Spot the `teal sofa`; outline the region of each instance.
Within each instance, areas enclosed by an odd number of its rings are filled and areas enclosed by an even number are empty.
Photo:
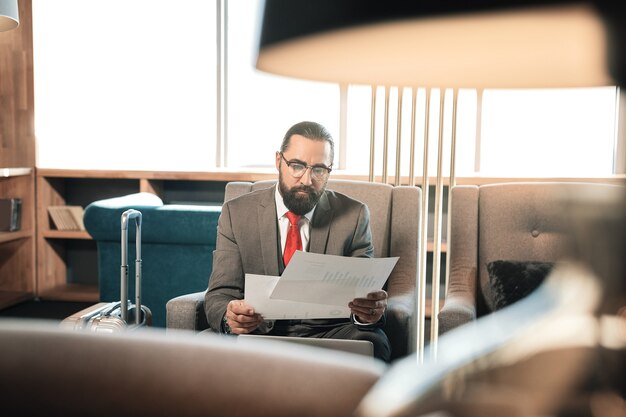
[[[153,313],[153,327],[166,327],[166,311],[165,306],[168,300],[179,295],[206,290],[212,268],[212,258],[215,247],[218,218],[222,207],[212,206],[165,204],[157,195],[149,193],[137,193],[119,197],[96,201],[86,207],[84,215],[85,228],[97,243],[100,301],[114,301],[120,299],[121,233],[121,214],[129,208],[138,209],[142,214],[142,304],[147,305]],[[134,281],[135,273],[135,223],[130,221],[128,236],[129,242],[129,298],[134,301],[135,287]]]

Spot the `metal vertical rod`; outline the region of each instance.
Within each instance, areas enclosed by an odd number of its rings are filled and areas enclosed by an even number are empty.
[[[222,78],[223,80],[223,110],[222,142],[222,166],[226,166],[228,159],[228,72],[228,53],[229,49],[228,44],[228,6],[229,0],[224,0],[223,9],[223,70]]]
[[[615,174],[626,174],[626,91],[620,87],[616,87],[616,120],[617,124],[616,133],[616,145],[615,154],[618,158],[615,162]]]
[[[216,135],[216,167],[222,167],[225,165],[227,150],[226,140],[227,124],[227,26],[227,0],[217,0],[216,5],[216,44],[217,48],[216,78],[217,112]]]
[[[620,113],[624,113],[624,110],[620,104],[622,100],[621,95],[621,91],[618,85],[615,89],[615,100],[614,131],[613,164],[613,168],[612,172],[615,174],[623,173],[624,169],[623,152],[620,152],[620,148],[625,145],[620,143],[621,132],[620,125],[624,123],[623,118],[620,117]]]
[[[416,94],[417,88],[411,87],[411,93],[412,97],[411,102],[411,125],[410,148],[410,152],[409,156],[410,160],[408,185],[415,188],[415,134],[416,112]],[[419,270],[416,270],[415,276],[414,291],[415,295],[411,307],[412,311],[410,323],[408,352],[417,352],[417,331],[418,309],[417,290],[419,286]],[[418,234],[418,249],[419,247],[420,237]],[[419,258],[419,248],[416,256]]]
[[[344,84],[340,84],[340,120],[339,141],[338,164],[338,169],[346,169],[347,147],[347,122],[348,100],[348,85]]]
[[[416,104],[417,88],[412,88],[412,93],[411,116],[411,126],[410,149],[409,176],[409,180],[408,184],[411,186],[415,186],[415,135],[416,113]]]
[[[382,183],[387,183],[388,175],[388,140],[389,112],[389,92],[390,88],[387,86],[385,86],[385,98],[384,121],[384,130],[383,153],[383,164]]]
[[[458,89],[452,88],[452,126],[451,137],[450,160],[450,187],[455,186],[456,184],[456,145],[457,121],[458,99]]]
[[[425,339],[425,317],[426,295],[426,269],[428,246],[428,204],[429,186],[428,167],[429,145],[429,118],[430,96],[430,90],[426,88],[425,103],[425,120],[423,150],[423,169],[421,185],[422,195],[419,255],[419,271],[417,287],[417,332],[418,338],[417,342],[418,354],[418,361],[420,364],[424,362]]]
[[[452,132],[450,154],[450,173],[448,191],[447,220],[446,230],[447,242],[447,248],[450,244],[451,228],[451,207],[452,203],[451,192],[452,188],[456,185],[456,145],[457,121],[458,99],[458,90],[453,88],[452,119]],[[450,256],[446,256],[446,260],[445,283],[443,291],[446,295],[448,289],[450,270]]]
[[[482,127],[482,105],[483,93],[484,89],[477,89],[476,118],[476,127],[475,148],[475,152],[474,171],[477,173],[481,171],[481,149]]]
[[[373,85],[372,84],[371,101],[370,140],[370,150],[369,173],[369,182],[374,182],[375,162],[375,129],[376,107],[376,98],[377,86]]]
[[[402,116],[402,106],[403,92],[402,87],[398,87],[398,94],[397,117],[397,129],[396,152],[396,161],[395,178],[394,185],[397,186],[401,185],[401,138]]]
[[[222,0],[217,0],[216,3],[216,110],[217,114],[216,127],[216,158],[215,162],[217,167],[221,167],[221,154],[222,150],[221,148],[222,126],[222,84],[222,29],[221,12]]]
[[[443,167],[444,117],[445,89],[441,88],[440,93],[439,126],[438,139],[437,172],[434,207],[434,241],[432,275],[431,316],[431,324],[430,347],[431,358],[436,361],[437,353],[438,325],[437,314],[439,311],[440,275],[441,276],[440,266],[441,258],[442,204],[443,188]]]

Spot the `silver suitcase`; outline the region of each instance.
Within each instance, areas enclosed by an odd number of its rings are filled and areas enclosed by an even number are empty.
[[[141,281],[142,277],[141,238],[142,216],[139,210],[129,209],[124,212],[121,217],[121,256],[120,301],[110,302],[101,302],[74,314],[61,322],[61,326],[77,330],[83,330],[101,333],[111,333],[124,330],[132,330],[152,324],[152,314],[148,307],[141,304]],[[128,226],[131,219],[135,220],[136,227],[135,294],[135,304],[131,303],[128,299]]]

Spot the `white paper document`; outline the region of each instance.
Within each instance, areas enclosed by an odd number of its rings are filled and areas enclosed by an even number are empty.
[[[297,251],[281,277],[246,274],[245,287],[245,301],[252,306],[267,319],[341,318],[350,316],[348,303],[355,298],[364,297],[370,292],[380,290],[399,259],[398,257],[384,258],[362,258],[327,255]]]
[[[266,319],[303,319],[326,318],[346,318],[350,316],[350,311],[346,304],[343,306],[333,306],[325,304],[319,304],[285,300],[271,299],[269,297],[275,286],[281,277],[249,274],[245,275],[245,302],[253,307],[256,313],[260,314]]]

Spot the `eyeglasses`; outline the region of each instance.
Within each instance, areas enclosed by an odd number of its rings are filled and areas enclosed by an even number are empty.
[[[282,152],[279,152],[281,157],[285,162],[288,166],[289,172],[294,178],[298,178],[302,177],[309,168],[311,169],[311,177],[316,180],[323,180],[327,178],[332,170],[332,168],[321,165],[317,165],[311,166],[298,161],[287,161]]]

